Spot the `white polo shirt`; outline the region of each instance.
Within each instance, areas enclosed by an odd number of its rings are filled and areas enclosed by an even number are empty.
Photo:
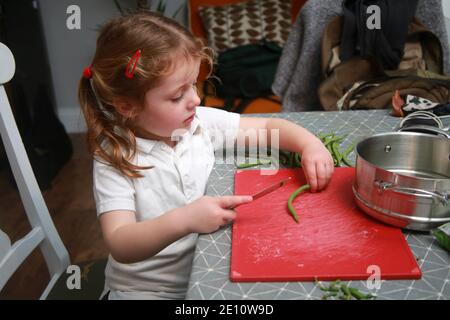
[[[134,210],[137,222],[157,217],[175,208],[184,206],[203,196],[206,190],[206,184],[214,164],[214,140],[219,134],[228,139],[236,140],[239,127],[240,115],[213,108],[197,107],[195,117],[189,129],[182,136],[176,146],[172,148],[163,142],[136,138],[138,150],[133,163],[143,166],[154,166],[154,168],[140,171],[143,177],[134,179],[124,176],[115,168],[95,160],[93,186],[98,216],[114,210]],[[197,234],[190,234],[170,245],[153,257],[137,263],[123,264],[115,261],[110,254],[105,272],[105,291],[110,291],[109,299],[184,299],[186,292],[197,238]]]

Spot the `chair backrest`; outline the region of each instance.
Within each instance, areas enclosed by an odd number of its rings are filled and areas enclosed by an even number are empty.
[[[243,2],[243,0],[217,0],[213,1],[209,0],[188,0],[188,26],[190,30],[195,37],[203,39],[206,41],[206,33],[199,14],[199,7],[207,5],[215,5],[220,6]],[[292,4],[291,14],[292,22],[294,22],[301,8],[306,1],[307,0],[290,0]],[[199,76],[199,80],[204,80],[208,73],[206,66],[202,66]]]
[[[235,4],[233,3],[244,2],[241,0],[218,0],[214,1],[208,0],[189,0],[188,3],[189,8],[188,19],[188,24],[190,29],[194,36],[201,38],[206,38],[206,33],[200,18],[198,11],[201,6],[214,4],[219,6],[222,5]],[[307,0],[292,0],[292,9],[291,14],[292,22],[294,22],[299,11],[303,5]]]
[[[0,229],[0,291],[21,264],[38,246],[42,252],[50,274],[50,281],[40,298],[44,300],[61,274],[65,272],[70,263],[68,253],[55,227],[34,174],[22,141],[3,85],[13,78],[15,70],[15,62],[12,54],[8,47],[0,42],[0,132],[8,159],[32,230],[26,235],[12,244],[9,237]]]

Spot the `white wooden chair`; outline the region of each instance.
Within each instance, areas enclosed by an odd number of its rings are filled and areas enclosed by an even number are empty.
[[[22,141],[3,85],[11,80],[15,71],[15,61],[13,55],[7,46],[0,42],[0,132],[9,162],[18,188],[22,202],[32,229],[27,235],[12,244],[7,234],[0,230],[0,291],[17,269],[38,245],[42,252],[50,274],[50,281],[40,298],[45,300],[58,282],[60,288],[65,286],[64,278],[68,277],[66,270],[70,264],[69,255],[55,227],[34,174]],[[72,294],[72,298],[83,298],[83,296]],[[92,269],[93,262],[87,268]],[[97,292],[101,292],[103,288],[98,288]]]

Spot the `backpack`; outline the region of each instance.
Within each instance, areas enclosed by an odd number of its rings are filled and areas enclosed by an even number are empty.
[[[397,70],[385,70],[377,58],[373,56],[356,56],[344,62],[339,60],[339,49],[342,27],[342,17],[338,16],[330,21],[324,32],[322,40],[322,74],[324,79],[318,90],[319,99],[324,110],[377,109],[387,108],[391,106],[392,97],[397,89],[403,95],[416,95],[437,103],[445,103],[450,101],[450,78],[443,75],[443,61],[441,44],[437,36],[427,29],[415,18],[410,23],[403,57]]]
[[[212,85],[215,89],[215,95],[225,100],[224,109],[230,111],[241,113],[250,102],[255,99],[261,97],[269,99],[269,96],[273,94],[271,88],[282,52],[282,48],[275,43],[262,40],[261,42],[252,44],[244,45],[226,50],[219,54],[217,66],[213,72],[213,76],[210,80],[205,82],[205,93],[208,94],[208,85]],[[236,105],[237,98],[241,101]]]

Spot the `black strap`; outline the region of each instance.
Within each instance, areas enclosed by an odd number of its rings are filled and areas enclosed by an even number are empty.
[[[109,291],[100,299],[103,300],[109,300],[110,291]]]
[[[223,105],[221,109],[232,112],[238,113],[242,113],[249,104],[254,100],[259,98],[268,100],[277,103],[281,105],[280,101],[269,96],[263,96],[252,98],[242,98],[238,105],[234,105],[237,97],[233,96],[228,96],[225,100]],[[211,88],[211,84],[206,80],[203,84],[203,96],[201,100],[201,105],[205,105],[205,100],[207,96],[211,94],[209,89]]]
[[[248,98],[243,98],[239,103],[238,105],[234,107],[231,111],[237,113],[243,113],[245,109],[254,99]]]

